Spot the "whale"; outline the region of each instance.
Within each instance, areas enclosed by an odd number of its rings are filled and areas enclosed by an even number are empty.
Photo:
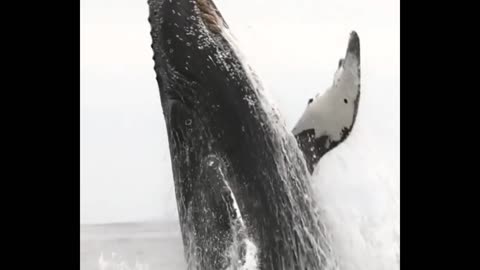
[[[330,244],[331,240],[311,185],[311,170],[318,162],[320,154],[325,154],[349,135],[345,128],[351,130],[358,105],[358,93],[355,65],[359,65],[359,42],[356,33],[351,34],[347,54],[337,71],[334,85],[323,95],[311,102],[292,132],[287,128],[280,114],[238,48],[226,22],[212,0],[148,0],[154,66],[167,133],[179,220],[187,269],[273,269],[278,270],[335,269],[338,264]],[[328,123],[326,127],[313,119],[327,119],[332,116],[338,118],[340,125]],[[334,109],[338,103],[343,106],[337,111],[317,109],[325,104]],[[345,98],[349,100],[348,104],[342,103]]]

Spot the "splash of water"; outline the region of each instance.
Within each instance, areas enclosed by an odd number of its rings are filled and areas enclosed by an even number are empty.
[[[103,252],[102,251],[98,260],[98,269],[101,270],[150,270],[148,264],[140,262],[137,257],[134,265],[130,266],[126,261],[122,259],[122,257],[113,252],[112,253],[110,258],[105,258],[103,254]]]
[[[360,124],[352,137],[345,145],[328,154],[322,159],[313,175],[314,186],[319,203],[324,210],[326,222],[333,239],[332,244],[339,258],[340,265],[342,270],[398,270],[400,253],[399,244],[400,227],[399,196],[399,178],[392,170],[388,161],[382,161],[383,154],[370,153],[365,145],[371,146],[376,144],[369,142],[369,135]],[[355,140],[363,140],[357,144]]]

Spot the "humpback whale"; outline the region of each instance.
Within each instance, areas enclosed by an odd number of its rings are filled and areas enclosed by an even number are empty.
[[[344,140],[352,126],[358,104],[358,81],[359,49],[358,36],[352,32],[346,56],[339,67],[334,84],[323,96],[313,100],[292,132],[287,129],[276,109],[266,96],[261,84],[238,50],[227,24],[212,0],[148,0],[154,65],[168,137],[177,205],[186,261],[189,269],[269,269],[280,270],[335,269],[337,264],[309,180],[312,169],[322,155]],[[341,122],[337,125],[331,120],[326,127],[314,119],[323,120],[335,117]],[[348,104],[343,103],[343,99],[348,99]]]

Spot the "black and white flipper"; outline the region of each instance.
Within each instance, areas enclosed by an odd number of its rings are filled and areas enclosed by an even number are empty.
[[[300,147],[304,154],[310,174],[312,173],[320,158],[326,153],[338,145],[346,139],[350,133],[354,125],[358,109],[360,96],[360,42],[357,34],[354,30],[350,35],[347,51],[344,59],[340,59],[338,68],[335,74],[333,85],[322,95],[309,100],[306,109],[292,131],[295,136]]]

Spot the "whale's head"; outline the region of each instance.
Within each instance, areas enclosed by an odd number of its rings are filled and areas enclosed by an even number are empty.
[[[242,63],[234,51],[232,42],[228,40],[226,33],[229,28],[211,0],[182,0],[178,1],[162,0],[150,0],[150,15],[149,20],[152,27],[151,33],[153,41],[152,46],[154,53],[155,69],[162,99],[165,114],[176,107],[183,107],[185,111],[190,110],[197,111],[201,109],[203,114],[217,111],[213,106],[223,102],[227,99],[232,101],[231,94],[242,94],[241,88],[245,83],[245,72],[242,67]]]
[[[170,138],[172,155],[178,156],[177,151],[183,152],[185,148],[195,149],[195,155],[199,153],[199,147],[209,149],[221,146],[232,152],[240,146],[239,134],[255,133],[259,135],[264,131],[259,129],[262,119],[253,111],[262,109],[258,101],[258,89],[250,71],[244,64],[228,31],[228,27],[219,11],[211,0],[150,0],[150,23],[155,66],[163,110]]]

